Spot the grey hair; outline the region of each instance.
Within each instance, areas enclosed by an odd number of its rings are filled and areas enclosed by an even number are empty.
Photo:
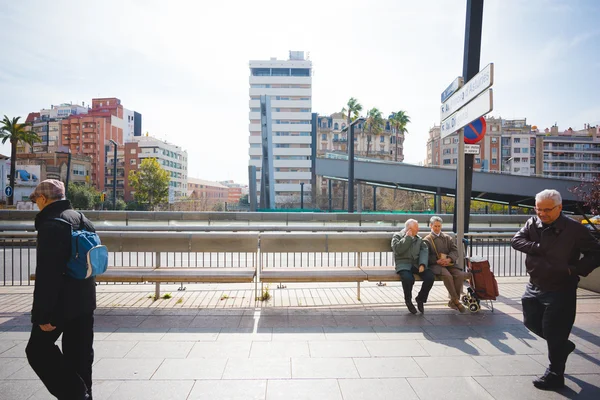
[[[409,228],[413,223],[418,225],[418,221],[414,219],[408,219],[405,223],[405,228]]]
[[[545,200],[553,200],[554,205],[558,205],[562,204],[562,199],[561,195],[557,190],[553,189],[546,189],[536,194],[535,199],[536,203]]]
[[[438,222],[443,223],[443,221],[441,217],[437,216],[432,216],[430,219],[429,223],[430,225],[434,223],[434,222]]]

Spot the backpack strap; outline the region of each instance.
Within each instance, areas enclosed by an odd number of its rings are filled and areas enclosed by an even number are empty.
[[[82,213],[80,212],[77,213],[80,215],[80,219],[79,230],[85,230],[84,221],[84,217]]]
[[[431,234],[428,234],[424,239],[431,243],[438,259],[440,258],[439,254],[436,247],[433,239],[434,239]]]

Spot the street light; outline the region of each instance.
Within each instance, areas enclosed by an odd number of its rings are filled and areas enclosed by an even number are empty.
[[[116,210],[116,190],[117,168],[117,149],[118,145],[114,140],[110,139],[109,141],[114,145],[114,149],[113,170],[113,210]]]
[[[349,164],[348,169],[348,213],[354,213],[354,128],[357,123],[363,123],[366,119],[361,117],[352,122],[349,127],[342,128],[342,132],[343,132],[349,129],[348,142],[348,160]]]
[[[510,173],[510,166],[507,164],[513,160],[513,157],[509,157],[505,162],[505,165],[503,166],[505,171],[506,171]]]

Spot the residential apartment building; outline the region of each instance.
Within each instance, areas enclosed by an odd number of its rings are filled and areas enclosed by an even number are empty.
[[[547,130],[537,136],[537,161],[536,166],[539,172],[541,170],[544,176],[553,177],[572,178],[578,180],[591,180],[600,174],[600,126],[591,126],[586,124],[583,130],[574,131],[570,128],[559,134],[557,125]]]
[[[215,205],[215,204],[228,202],[229,194],[229,188],[221,183],[188,177],[187,182],[188,198],[199,201],[203,203],[201,208],[207,209]]]
[[[260,103],[260,95],[270,95],[271,105],[273,157],[272,157],[274,176],[275,206],[300,202],[301,181],[304,185],[305,201],[310,201],[311,185],[311,156],[312,62],[304,57],[304,52],[290,51],[289,60],[278,60],[274,58],[262,61],[250,61],[249,94],[249,134],[249,165],[257,166],[257,187],[260,192],[260,183],[262,163]]]
[[[473,170],[501,173],[506,173],[526,175],[534,175],[536,158],[536,132],[526,123],[526,119],[517,119],[509,120],[500,118],[488,117],[486,121],[487,128],[485,136],[478,144],[480,148],[480,153],[474,156]],[[440,133],[440,126],[436,125],[430,129],[427,144],[427,150],[425,162],[425,166],[431,166],[447,168],[456,168],[458,161],[458,133],[452,134],[442,139]]]
[[[355,126],[354,144],[355,148],[355,157],[361,157],[376,158],[384,160],[400,162],[404,160],[403,150],[404,134],[396,134],[395,130],[390,125],[389,119],[384,119],[382,129],[377,135],[369,131],[367,126],[363,123],[360,123]],[[318,125],[317,130],[317,154],[324,157],[327,153],[340,154],[347,154],[348,132],[341,132],[346,127],[347,122],[343,117],[342,113],[335,113],[328,116],[323,116],[319,115],[317,121]],[[396,136],[398,136],[398,156],[395,155],[396,147]]]
[[[226,181],[220,181],[219,183],[229,188],[228,194],[228,198],[227,203],[230,204],[234,204],[239,203],[240,198],[247,194],[248,194],[248,189],[247,185],[238,184],[231,180]]]

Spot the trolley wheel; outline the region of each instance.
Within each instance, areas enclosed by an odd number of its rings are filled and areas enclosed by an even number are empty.
[[[479,304],[475,303],[473,303],[469,305],[469,310],[474,313],[479,311],[480,309],[480,308]]]
[[[470,297],[468,295],[464,295],[463,294],[462,299],[463,304],[467,305],[469,302]]]

